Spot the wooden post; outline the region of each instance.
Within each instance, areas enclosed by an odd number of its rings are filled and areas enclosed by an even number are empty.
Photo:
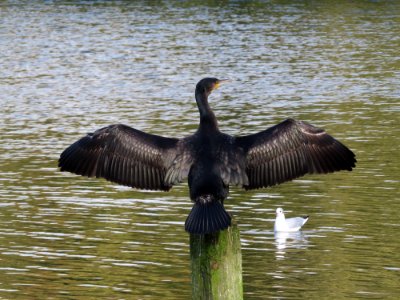
[[[197,300],[243,300],[242,265],[240,238],[240,234],[236,222],[226,230],[212,234],[201,235],[197,234],[190,234],[190,249],[192,273],[192,299]]]

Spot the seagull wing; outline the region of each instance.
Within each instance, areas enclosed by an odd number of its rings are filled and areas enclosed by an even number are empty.
[[[302,227],[307,221],[308,219],[308,217],[302,218],[304,217],[296,217],[292,218],[288,218],[285,220],[287,225],[289,229],[293,229]]]

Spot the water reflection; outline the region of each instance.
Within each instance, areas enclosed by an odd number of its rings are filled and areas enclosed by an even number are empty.
[[[274,232],[276,250],[275,255],[276,259],[279,260],[285,259],[286,251],[289,249],[306,249],[309,243],[307,235],[301,231],[296,232]]]

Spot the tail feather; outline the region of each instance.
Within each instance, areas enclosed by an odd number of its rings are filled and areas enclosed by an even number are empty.
[[[213,202],[206,203],[196,202],[193,207],[185,223],[185,230],[190,233],[199,234],[208,234],[222,230],[228,228],[231,224],[231,218],[224,208],[223,204],[219,201],[211,201]]]

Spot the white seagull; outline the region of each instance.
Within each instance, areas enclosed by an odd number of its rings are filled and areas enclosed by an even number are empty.
[[[274,231],[277,232],[292,232],[300,230],[303,225],[307,222],[309,217],[308,216],[302,217],[297,217],[285,219],[285,216],[282,208],[277,208],[276,211],[276,217],[274,227]]]

